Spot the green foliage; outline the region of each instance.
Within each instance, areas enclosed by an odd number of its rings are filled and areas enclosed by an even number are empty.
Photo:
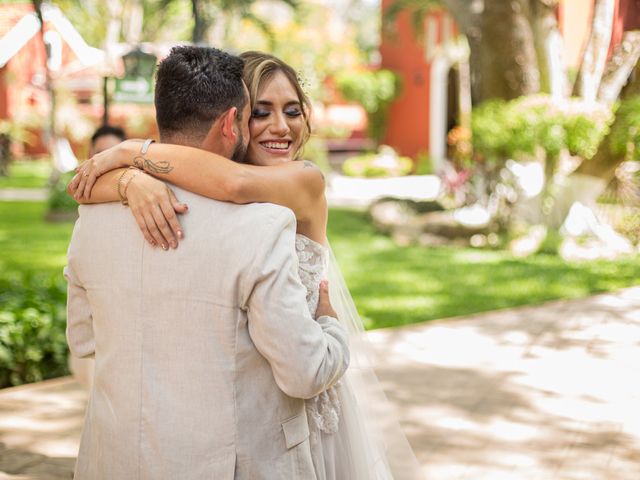
[[[62,375],[67,372],[67,348],[64,336],[65,318],[66,286],[61,273],[66,261],[65,253],[73,224],[46,224],[43,219],[46,207],[45,202],[0,202],[0,386],[14,385]]]
[[[534,97],[522,97],[511,101],[493,100],[485,102],[473,110],[472,119],[473,143],[476,157],[493,164],[502,165],[508,158],[534,157],[539,150],[543,152],[547,160],[552,161],[566,148],[571,154],[588,159],[594,155],[602,139],[608,130],[608,123],[611,117],[608,111],[595,111],[577,101],[569,101],[566,107],[559,108],[550,97],[541,95]]]
[[[595,121],[587,115],[574,115],[565,119],[563,127],[566,133],[566,146],[571,154],[580,156],[585,159],[589,159],[594,156],[602,139],[607,132],[607,127],[598,121]]]
[[[638,245],[640,244],[640,209],[634,209],[623,215],[613,225],[616,231],[628,238],[633,244]]]
[[[399,96],[401,89],[400,77],[392,71],[383,69],[375,71],[344,71],[336,76],[336,83],[339,90],[346,100],[359,103],[368,114],[368,127],[370,136],[378,143],[382,140],[386,129],[390,104]]]
[[[342,168],[345,175],[356,177],[383,177],[408,175],[413,168],[413,161],[408,157],[404,156],[386,155],[378,153],[367,153],[348,158],[343,164]]]
[[[301,159],[310,160],[316,164],[323,172],[328,173],[331,169],[328,158],[328,149],[324,140],[315,136],[311,136],[305,146]]]
[[[640,160],[640,95],[636,95],[624,100],[619,105],[616,112],[616,121],[613,125],[610,137],[611,147],[611,153],[618,156],[624,156],[626,160]]]
[[[34,139],[34,135],[28,130],[31,125],[21,120],[4,119],[0,119],[0,135],[7,135],[13,142],[30,144]]]
[[[66,188],[76,172],[71,171],[60,176],[54,185],[51,187],[48,200],[48,204],[49,210],[56,211],[76,211],[78,207],[78,203],[66,192]]]
[[[429,175],[434,173],[433,161],[430,155],[425,151],[418,153],[416,160],[416,168],[414,173],[417,175]]]
[[[538,248],[537,253],[542,254],[554,255],[558,255],[563,239],[562,235],[557,230],[553,229],[548,229],[544,239]]]
[[[404,12],[409,12],[413,32],[417,37],[421,37],[424,33],[424,25],[426,16],[434,10],[442,9],[443,4],[441,0],[393,0],[386,9],[383,14],[383,27],[388,33],[395,34],[396,21],[399,15]]]
[[[66,320],[66,285],[61,275],[50,276],[44,275],[37,275],[27,272],[15,273],[8,275],[4,271],[0,278],[0,353],[0,388],[8,386],[38,381],[67,374],[67,354],[68,350],[65,336]]]

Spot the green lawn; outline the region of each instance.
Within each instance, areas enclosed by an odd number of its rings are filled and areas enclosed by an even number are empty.
[[[24,271],[36,273],[51,274],[58,273],[62,276],[62,269],[66,262],[66,250],[73,224],[69,223],[51,224],[43,220],[47,205],[43,202],[0,202],[0,273],[0,277],[11,271]]]
[[[9,176],[0,176],[0,188],[41,188],[46,186],[52,170],[51,162],[48,160],[22,160],[12,162],[9,167]]]
[[[613,261],[602,261],[583,263],[567,263],[557,256],[538,255],[527,258],[517,258],[507,252],[448,247],[427,248],[421,247],[397,247],[388,237],[378,234],[368,222],[364,213],[335,209],[330,214],[329,237],[359,311],[368,328],[388,327],[523,305],[536,304],[555,299],[582,297],[640,283],[640,256]]]

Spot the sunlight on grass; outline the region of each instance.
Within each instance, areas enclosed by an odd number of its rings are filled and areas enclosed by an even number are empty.
[[[19,160],[11,163],[9,167],[9,175],[5,177],[0,176],[0,188],[42,188],[46,186],[52,170],[51,162],[48,160]]]
[[[511,257],[507,252],[486,250],[476,250],[462,249],[452,254],[452,258],[459,263],[480,263],[482,264],[497,263],[509,258]]]

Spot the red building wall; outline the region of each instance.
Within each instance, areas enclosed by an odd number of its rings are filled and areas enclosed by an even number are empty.
[[[8,95],[6,81],[7,69],[6,65],[0,69],[0,119],[4,119],[8,118]]]
[[[417,40],[408,14],[404,12],[399,17],[395,36],[383,35],[380,49],[382,58],[382,68],[390,69],[400,74],[403,81],[402,92],[400,96],[391,107],[390,119],[384,141],[404,155],[413,156],[428,149],[430,103],[429,98],[429,69],[426,62],[424,48]],[[382,4],[383,12],[394,0],[383,0]]]

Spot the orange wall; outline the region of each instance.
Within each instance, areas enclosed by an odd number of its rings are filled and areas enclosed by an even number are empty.
[[[565,65],[570,68],[579,68],[581,61],[581,55],[590,32],[591,20],[593,12],[593,0],[564,0],[559,7],[559,27],[563,36],[565,52],[564,51]]]
[[[7,68],[6,65],[0,69],[0,119],[4,119],[8,118],[8,95],[6,83]]]
[[[419,42],[415,38],[409,16],[404,12],[398,20],[397,35],[393,38],[384,34],[380,48],[382,59],[382,67],[393,70],[400,74],[403,80],[402,93],[392,106],[385,141],[404,155],[414,156],[418,153],[426,151],[428,147],[429,117],[429,71],[425,58],[424,50]],[[392,0],[383,0],[383,13]]]

